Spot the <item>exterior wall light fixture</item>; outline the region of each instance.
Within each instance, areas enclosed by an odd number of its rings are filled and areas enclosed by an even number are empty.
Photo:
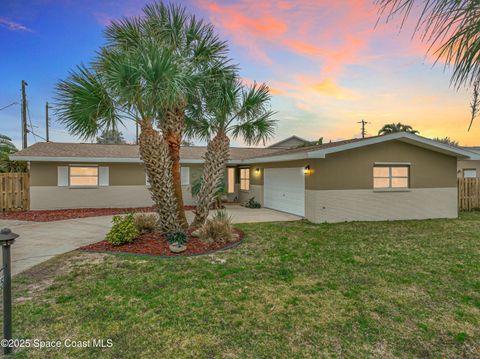
[[[312,171],[310,167],[310,165],[307,165],[304,169],[304,174],[308,176],[310,175]]]

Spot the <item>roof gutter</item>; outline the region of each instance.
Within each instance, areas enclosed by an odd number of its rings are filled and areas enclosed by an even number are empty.
[[[91,162],[100,163],[144,163],[140,158],[126,158],[104,157],[67,157],[33,156],[22,156],[10,155],[9,158],[14,161],[22,161],[45,162],[80,162],[87,163]],[[200,164],[204,163],[204,159],[180,159],[180,163],[196,164]],[[243,160],[229,160],[228,163],[231,164],[239,164],[243,163]]]

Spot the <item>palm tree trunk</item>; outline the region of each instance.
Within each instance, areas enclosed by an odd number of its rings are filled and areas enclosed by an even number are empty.
[[[197,197],[197,206],[194,220],[191,226],[200,226],[205,222],[208,216],[211,204],[215,202],[216,198],[216,195],[220,188],[222,179],[229,156],[229,138],[223,133],[218,133],[208,144],[206,153],[204,157],[203,179],[199,193]]]
[[[169,153],[171,161],[171,169],[173,185],[173,189],[176,199],[178,216],[181,227],[185,230],[188,228],[188,224],[185,213],[182,193],[181,180],[180,151],[182,136],[184,128],[184,108],[179,108],[174,111],[168,113],[162,124],[162,129],[169,149]]]
[[[171,169],[172,163],[167,142],[159,132],[153,129],[150,120],[144,119],[141,124],[141,133],[139,139],[140,156],[144,163],[150,184],[150,191],[154,206],[159,216],[159,230],[165,233],[182,230],[180,219],[179,221],[177,200],[174,191],[173,181]]]

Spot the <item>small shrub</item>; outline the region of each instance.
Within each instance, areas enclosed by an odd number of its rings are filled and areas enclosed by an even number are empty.
[[[105,239],[111,244],[116,246],[128,243],[132,243],[139,233],[135,225],[135,220],[133,214],[129,214],[124,217],[120,216],[114,216],[112,220],[113,226],[107,234]]]
[[[252,197],[245,203],[245,207],[250,208],[261,208],[261,204],[259,202],[255,201],[255,197]]]
[[[176,232],[171,232],[166,234],[166,237],[169,244],[178,243],[178,245],[184,245],[188,240],[187,234],[185,232],[181,231],[174,231]]]
[[[155,214],[141,213],[137,213],[134,217],[135,221],[135,225],[137,229],[141,234],[154,232],[153,231],[157,228],[158,220],[158,216]]]
[[[208,219],[198,230],[199,238],[203,241],[211,243],[212,242],[229,242],[233,241],[237,238],[233,230],[232,221],[231,217],[227,215],[226,211],[217,211],[217,212],[212,219]]]

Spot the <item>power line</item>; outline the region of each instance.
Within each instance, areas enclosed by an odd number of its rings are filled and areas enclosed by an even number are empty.
[[[30,126],[30,130],[26,132],[31,132],[34,137],[35,141],[39,141],[37,139],[37,135],[35,134],[33,130],[33,126],[30,115],[29,107],[29,103],[27,100],[26,104],[28,119]]]
[[[12,102],[14,103],[10,103],[10,104],[5,106],[1,108],[0,107],[0,111],[12,106],[18,104],[18,102]]]

